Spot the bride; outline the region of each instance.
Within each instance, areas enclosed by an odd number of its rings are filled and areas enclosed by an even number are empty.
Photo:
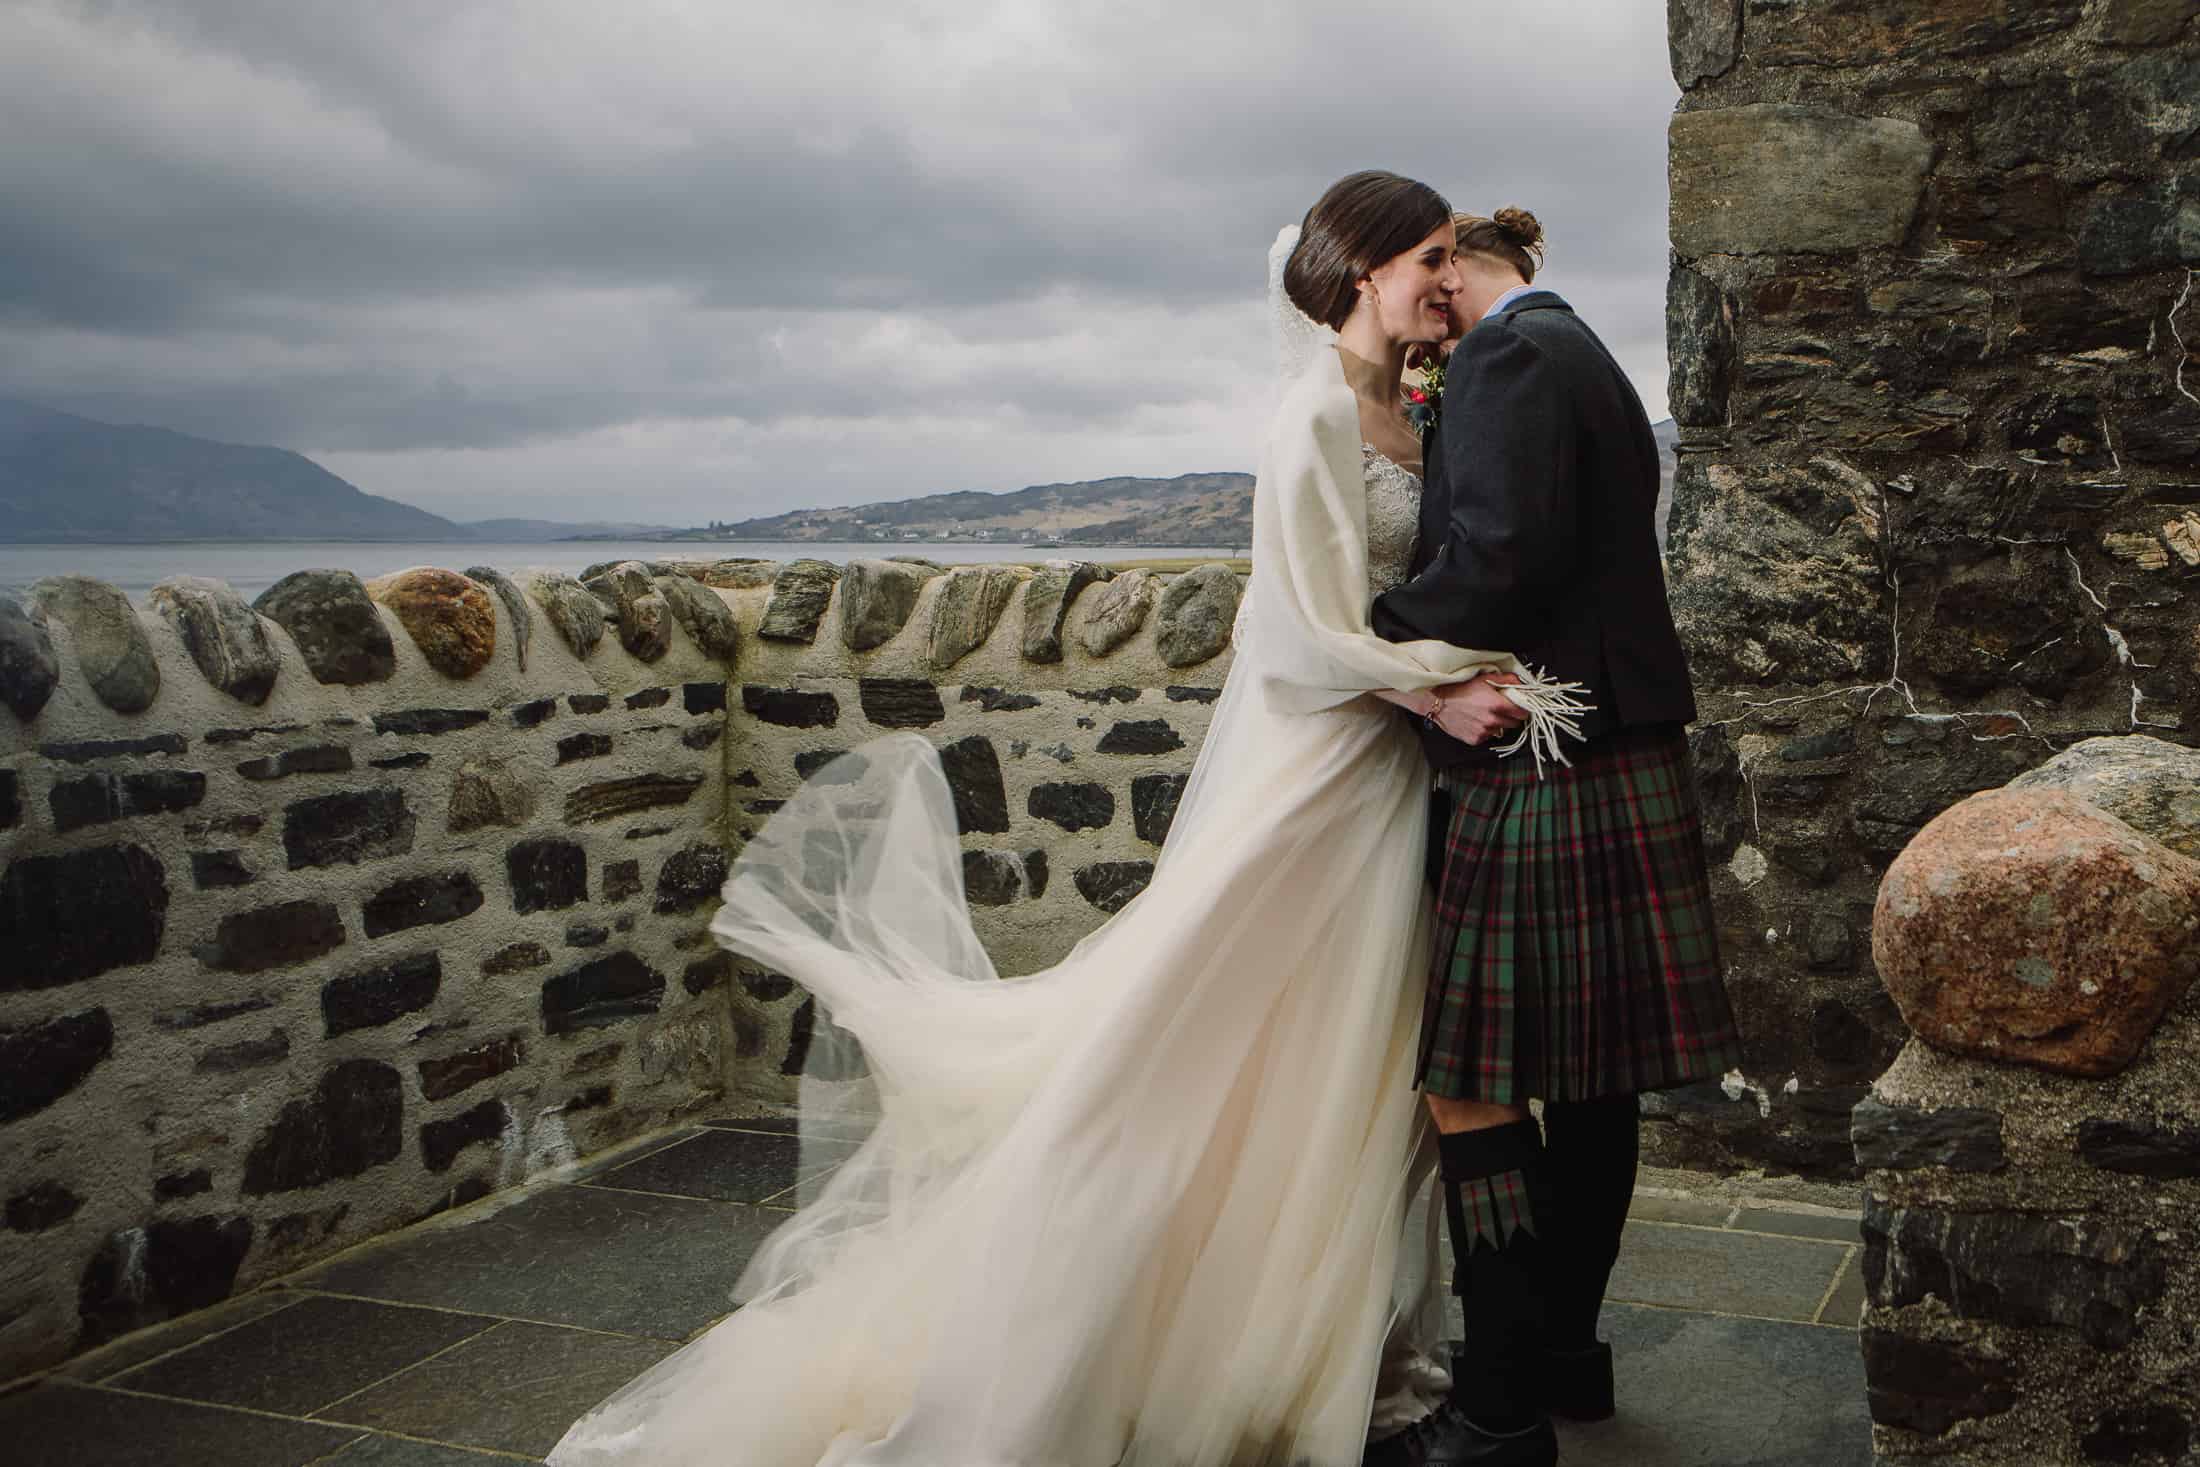
[[[1425,1238],[1403,1241],[1424,1122],[1412,1081],[1423,992],[1428,769],[1398,704],[1475,743],[1516,729],[1538,758],[1555,753],[1566,703],[1503,653],[1382,640],[1369,632],[1370,597],[1405,578],[1415,539],[1419,457],[1397,391],[1406,349],[1443,339],[1459,285],[1450,206],[1425,184],[1364,172],[1335,184],[1271,253],[1271,287],[1292,373],[1270,429],[1256,488],[1252,582],[1235,661],[1151,886],[1050,970],[1000,981],[969,925],[952,802],[935,753],[913,734],[869,743],[808,784],[737,861],[712,930],[721,944],[798,979],[860,1044],[877,1116],[860,1145],[755,1257],[739,1288],[744,1307],[578,1421],[548,1460],[573,1467],[1358,1467],[1378,1396],[1443,1383],[1415,1352],[1439,1327]]]

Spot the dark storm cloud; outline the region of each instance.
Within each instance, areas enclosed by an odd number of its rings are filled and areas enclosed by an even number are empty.
[[[76,410],[337,455],[364,486],[466,514],[500,512],[484,453],[542,492],[584,438],[623,434],[674,519],[736,501],[828,499],[1115,472],[1192,452],[1177,471],[1249,462],[1264,349],[1258,291],[1267,240],[1338,173],[1378,164],[1430,179],[1466,208],[1529,204],[1553,236],[1552,276],[1605,331],[1653,400],[1662,394],[1663,124],[1671,105],[1659,8],[1620,0],[1572,0],[1517,19],[1478,5],[1008,3],[644,4],[397,0],[362,6],[268,0],[27,1],[0,13],[0,390]],[[745,445],[726,458],[696,451],[713,433]],[[371,482],[377,461],[403,466],[406,484]],[[963,455],[895,450],[937,436]]]

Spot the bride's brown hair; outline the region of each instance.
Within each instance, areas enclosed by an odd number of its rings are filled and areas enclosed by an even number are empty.
[[[1341,328],[1355,306],[1359,280],[1386,261],[1412,248],[1452,217],[1450,205],[1428,185],[1385,171],[1373,170],[1351,174],[1332,185],[1305,214],[1300,237],[1285,266],[1283,281],[1287,296],[1308,317],[1334,329]]]
[[[1487,218],[1467,213],[1454,215],[1457,247],[1461,253],[1491,256],[1513,266],[1525,281],[1532,281],[1544,260],[1543,228],[1533,214],[1515,206],[1506,206]]]

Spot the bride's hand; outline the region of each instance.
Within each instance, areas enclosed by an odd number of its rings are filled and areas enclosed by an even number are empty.
[[[1501,692],[1503,686],[1518,684],[1518,679],[1510,674],[1490,674],[1434,690],[1439,704],[1431,719],[1443,732],[1471,746],[1494,742],[1513,733],[1525,722],[1527,714]]]

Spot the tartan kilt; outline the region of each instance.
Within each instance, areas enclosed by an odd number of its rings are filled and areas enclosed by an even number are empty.
[[[1437,861],[1433,958],[1416,1080],[1425,1093],[1508,1105],[1534,1098],[1569,1101],[1666,1088],[1723,1075],[1740,1064],[1739,1036],[1723,981],[1698,807],[1684,730],[1670,725],[1625,730],[1598,740],[1542,781],[1527,758],[1440,771],[1431,826]]]

